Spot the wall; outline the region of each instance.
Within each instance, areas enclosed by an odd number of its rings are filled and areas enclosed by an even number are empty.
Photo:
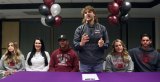
[[[155,40],[156,43],[156,49],[159,49],[160,52],[160,18],[155,18],[155,31],[156,37],[155,35],[156,39],[155,37],[156,41]]]
[[[32,48],[33,42],[36,37],[40,37],[44,40],[46,48],[46,50],[50,53],[54,50],[59,47],[58,44],[57,39],[60,34],[66,34],[69,39],[71,44],[72,44],[74,34],[75,30],[78,26],[82,24],[81,21],[83,19],[79,18],[76,18],[72,19],[66,18],[68,19],[63,19],[62,25],[58,27],[46,27],[42,25],[40,19],[22,19],[18,22],[14,21],[16,22],[6,23],[8,24],[3,23],[3,28],[2,33],[3,31],[2,44],[2,48],[4,48],[4,46],[9,40],[19,41],[21,51],[23,52],[25,56],[26,56],[28,52],[32,50]],[[130,19],[127,23],[120,25],[114,26],[108,25],[106,18],[99,18],[99,23],[100,23],[105,26],[108,32],[109,37],[111,45],[112,41],[118,38],[122,39],[128,48],[128,49],[139,46],[139,38],[140,34],[144,33],[148,33],[152,35],[153,37],[154,43],[156,43],[156,48],[160,48],[159,43],[160,39],[158,35],[160,35],[159,32],[160,32],[160,28],[158,28],[160,25],[160,19],[156,19],[156,24],[155,21],[154,23],[155,19],[149,18],[138,18]],[[106,51],[106,56],[109,51],[110,51],[111,47]],[[156,33],[155,34],[155,29],[156,29]]]
[[[7,46],[8,42],[13,41],[15,41],[19,43],[19,22],[15,21],[3,21],[2,24],[2,54],[5,52],[8,45]]]
[[[52,29],[48,27],[43,26],[40,21],[40,19],[22,19],[20,22],[20,47],[25,56],[31,51],[34,43],[34,39],[38,37],[42,38],[42,41],[43,39],[45,45],[46,51],[50,52],[52,49],[53,44],[51,43],[53,43],[53,39],[54,37],[52,31]]]
[[[154,42],[155,39],[155,33],[154,35],[155,31],[154,29],[155,29],[154,19],[150,18],[142,18],[140,19],[135,19],[129,20],[128,24],[127,28],[128,26],[128,30],[125,32],[128,32],[127,35],[128,49],[135,47],[141,46],[140,45],[140,35],[144,34],[145,33],[146,33],[152,36],[153,40]],[[155,44],[153,41],[153,47]]]

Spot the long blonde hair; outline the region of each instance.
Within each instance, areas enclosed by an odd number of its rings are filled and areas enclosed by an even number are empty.
[[[122,54],[121,55],[125,63],[128,63],[129,61],[129,54],[125,45],[123,41],[119,39],[115,39],[117,40],[114,40],[112,44],[112,48],[111,55],[115,55],[116,51],[115,48],[115,44],[116,42],[120,42],[122,44],[123,48]]]
[[[16,42],[10,42],[7,44],[7,48],[5,53],[3,54],[5,55],[4,62],[9,64],[10,62],[14,62],[16,64],[20,62],[20,55],[22,54],[20,50],[19,51],[18,43]],[[11,52],[8,50],[9,44],[13,44],[14,50],[14,52]]]
[[[85,20],[84,15],[85,11],[90,10],[88,11],[92,11],[95,15],[95,19],[94,22],[98,23],[98,17],[96,16],[96,12],[94,8],[91,6],[89,5],[87,6],[81,10],[81,15],[83,16],[82,23],[86,23],[86,18]]]

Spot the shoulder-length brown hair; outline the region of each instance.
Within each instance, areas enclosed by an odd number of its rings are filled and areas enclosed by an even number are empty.
[[[81,15],[83,16],[82,23],[85,23],[86,21],[84,17],[84,13],[88,10],[88,11],[92,11],[95,15],[95,21],[93,22],[98,23],[98,17],[96,16],[96,12],[94,8],[92,6],[88,5],[86,6],[84,6],[86,7],[81,10]]]

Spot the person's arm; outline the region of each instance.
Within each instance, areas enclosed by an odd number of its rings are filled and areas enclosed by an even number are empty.
[[[54,55],[55,53],[54,51],[51,55],[49,65],[49,70],[47,71],[54,72],[55,72],[55,63],[56,63],[54,59]]]
[[[0,63],[0,71],[4,71],[5,70],[4,65],[4,54],[1,58]]]
[[[73,67],[73,68],[71,72],[78,72],[79,70],[79,60],[77,54],[74,52],[73,51],[74,56],[73,63],[72,61]]]
[[[157,71],[160,72],[160,53],[158,53],[158,57],[157,66]]]
[[[26,71],[34,71],[33,68],[32,70],[28,64],[28,59],[30,56],[31,52],[30,51],[27,55],[27,57],[25,63],[25,67]]]
[[[5,60],[5,56],[4,54],[1,58],[0,65],[0,72],[3,76],[4,77],[5,77],[12,74],[12,70],[9,70],[5,69],[9,67],[7,66],[6,66],[4,62]]]
[[[82,48],[80,45],[81,40],[82,36],[82,31],[84,27],[82,26],[78,27],[75,31],[74,35],[73,44],[75,49],[78,50]]]
[[[20,58],[20,62],[21,64],[20,69],[16,70],[19,71],[24,71],[25,69],[25,59],[23,54],[21,54]]]
[[[133,72],[134,68],[134,65],[131,57],[129,55],[129,60],[127,70],[127,72]]]
[[[45,52],[48,62],[48,65],[44,67],[41,71],[48,71],[49,69],[50,56],[48,52]]]
[[[109,46],[109,40],[108,33],[106,27],[104,27],[104,33],[103,31],[104,38],[103,36],[104,41],[104,45],[103,48],[107,49]]]
[[[0,63],[0,73],[4,75],[2,76],[4,76],[6,69],[5,71],[4,64],[4,54],[1,58]]]
[[[106,59],[105,70],[107,72],[112,72],[112,63],[110,55],[107,55]]]

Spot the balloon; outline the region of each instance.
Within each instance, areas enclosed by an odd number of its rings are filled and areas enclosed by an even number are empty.
[[[49,26],[53,26],[54,24],[54,17],[52,15],[48,15],[45,20],[46,24]]]
[[[53,4],[50,9],[52,16],[54,17],[60,13],[61,12],[61,8],[59,4]]]
[[[119,7],[120,5],[121,7],[124,0],[114,0],[117,4],[118,2]]]
[[[123,3],[120,9],[121,13],[121,15],[126,15],[129,11],[131,8],[131,3],[126,1],[124,2]]]
[[[113,2],[111,3],[109,3],[108,7],[108,11],[113,15],[118,15],[119,13],[119,5],[117,3]]]
[[[111,25],[117,25],[119,23],[118,18],[117,16],[113,15],[109,15],[107,19],[108,19],[108,23]]]
[[[48,6],[49,9],[53,3],[54,5],[55,1],[56,0],[43,0],[44,4]]]
[[[49,27],[46,23],[45,19],[46,21],[46,17],[44,16],[42,16],[41,19],[41,23],[45,26]]]
[[[129,15],[127,14],[125,15],[120,17],[121,24],[122,23],[126,23],[128,21],[129,17]]]
[[[49,14],[50,12],[47,6],[43,4],[42,5],[41,4],[39,8],[39,12],[41,15],[45,15],[45,16]]]
[[[54,19],[55,20],[54,25],[58,27],[59,26],[61,25],[62,21],[62,17],[60,16],[55,16]]]

